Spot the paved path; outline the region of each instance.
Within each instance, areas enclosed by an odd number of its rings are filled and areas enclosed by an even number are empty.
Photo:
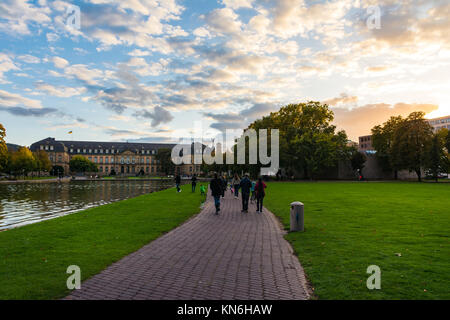
[[[262,214],[255,213],[256,204],[249,204],[249,213],[241,213],[241,199],[237,200],[227,190],[225,199],[222,199],[221,213],[216,216],[212,197],[209,196],[204,208],[199,214],[182,225],[108,267],[103,271],[82,283],[80,290],[75,290],[65,299],[188,299],[216,300],[223,299],[308,299],[309,295],[303,270],[298,260],[292,253],[291,247],[283,237],[283,233],[278,222],[272,213],[264,209]]]

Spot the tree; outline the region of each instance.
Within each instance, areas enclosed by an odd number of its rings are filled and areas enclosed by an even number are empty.
[[[439,173],[448,171],[449,164],[448,161],[448,155],[446,154],[444,149],[446,140],[448,134],[447,130],[442,130],[433,134],[427,155],[426,162],[426,166],[430,171],[432,175],[436,182],[438,182]]]
[[[0,172],[4,169],[6,168],[8,161],[8,149],[5,141],[6,131],[2,124],[0,124]]]
[[[49,159],[47,152],[46,152],[43,150],[37,150],[33,155],[35,159],[36,169],[39,173],[39,175],[41,171],[51,171],[52,167],[52,164],[50,160]]]
[[[353,170],[361,172],[365,165],[365,163],[367,159],[366,155],[360,152],[356,151],[357,152],[353,152],[353,153],[350,160],[351,160],[351,163]]]
[[[64,174],[64,168],[62,166],[56,165],[55,166],[54,165],[50,171],[50,175],[55,176],[59,176],[63,174]]]
[[[76,155],[70,160],[69,164],[71,172],[83,173],[88,172],[96,172],[97,168],[96,164],[90,161],[86,158],[82,156]]]
[[[450,130],[447,130],[446,141],[445,145],[447,150],[447,153],[450,153]]]
[[[420,183],[421,179],[422,169],[426,163],[427,155],[433,134],[432,127],[424,118],[425,112],[413,112],[403,121],[399,124],[394,133],[394,137],[392,145],[392,160],[396,168],[403,169],[407,169],[416,173]]]
[[[339,160],[348,158],[349,154],[347,144],[347,136],[344,131],[336,132],[336,127],[330,123],[334,120],[334,115],[327,105],[311,101],[310,102],[297,104],[291,104],[281,108],[280,110],[254,122],[248,127],[254,129],[279,129],[280,165],[288,171],[303,171],[305,178],[313,179],[321,172],[328,168],[335,166]],[[270,130],[268,130],[268,141],[270,141]]]
[[[175,164],[172,162],[171,155],[172,150],[169,148],[160,148],[162,149],[158,149],[158,151],[156,155],[156,158],[159,162],[161,166],[161,170],[167,175],[175,172]]]
[[[404,120],[401,116],[393,116],[387,121],[381,125],[375,126],[372,130],[372,144],[373,148],[377,151],[376,156],[378,162],[384,171],[389,171],[393,170],[395,175],[395,179],[397,179],[398,165],[394,161],[395,158],[393,154],[394,151],[392,147],[393,146],[394,136],[397,129]]]
[[[10,168],[12,172],[16,175],[22,174],[25,176],[27,176],[29,172],[33,171],[36,166],[35,158],[33,156],[32,152],[26,147],[20,147],[17,152],[13,152],[11,155],[11,163]]]

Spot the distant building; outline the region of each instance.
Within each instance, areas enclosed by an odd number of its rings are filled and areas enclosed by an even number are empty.
[[[372,145],[372,135],[367,135],[365,136],[360,136],[359,138],[358,151],[368,154],[372,154],[376,153]]]
[[[446,117],[441,117],[427,120],[433,128],[435,132],[436,131],[440,129],[445,128],[450,130],[450,116],[444,116]]]
[[[78,155],[82,156],[97,164],[99,175],[109,175],[114,170],[117,175],[136,175],[142,171],[146,175],[162,175],[161,163],[156,158],[159,149],[164,148],[172,149],[176,144],[146,143],[110,142],[80,141],[58,141],[50,137],[34,143],[30,147],[31,151],[43,150],[47,152],[51,161],[53,166],[60,166],[64,168],[65,173],[69,173],[69,162],[72,157]],[[176,166],[176,172],[180,174],[191,175],[194,173],[200,173],[200,165],[188,164]]]
[[[21,148],[21,146],[16,144],[6,143],[6,144],[8,151],[13,152],[18,151],[19,148]]]

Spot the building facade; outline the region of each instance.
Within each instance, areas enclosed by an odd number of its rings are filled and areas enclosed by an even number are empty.
[[[429,119],[428,121],[435,131],[437,131],[443,128],[449,129],[450,131],[450,116],[446,116],[444,117]]]
[[[172,149],[176,144],[142,143],[113,142],[75,141],[59,141],[52,138],[48,138],[34,143],[30,147],[31,151],[43,150],[47,152],[51,161],[53,166],[59,166],[63,168],[66,175],[70,172],[69,163],[74,156],[82,156],[86,158],[97,165],[99,175],[110,175],[112,171],[117,175],[133,176],[140,173],[146,175],[152,176],[163,175],[161,163],[156,158],[159,149],[164,148]],[[184,175],[200,174],[200,165],[188,164],[184,164],[175,167],[175,172]]]
[[[368,135],[364,136],[360,136],[359,138],[358,151],[368,154],[372,154],[376,152],[375,151],[372,145],[372,135]]]

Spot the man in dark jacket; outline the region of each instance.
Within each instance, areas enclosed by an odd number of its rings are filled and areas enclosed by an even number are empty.
[[[195,192],[197,181],[197,179],[196,174],[194,174],[191,179],[192,185],[192,192]]]
[[[222,182],[220,178],[219,179],[217,174],[214,174],[214,178],[210,183],[211,192],[214,199],[216,210],[216,214],[218,214],[220,210],[220,198],[222,194],[223,190],[222,186]]]
[[[245,174],[244,178],[241,181],[239,186],[240,186],[242,197],[242,208],[243,206],[242,212],[247,213],[248,211],[248,205],[250,193],[251,188],[252,184],[248,177],[248,174]]]

